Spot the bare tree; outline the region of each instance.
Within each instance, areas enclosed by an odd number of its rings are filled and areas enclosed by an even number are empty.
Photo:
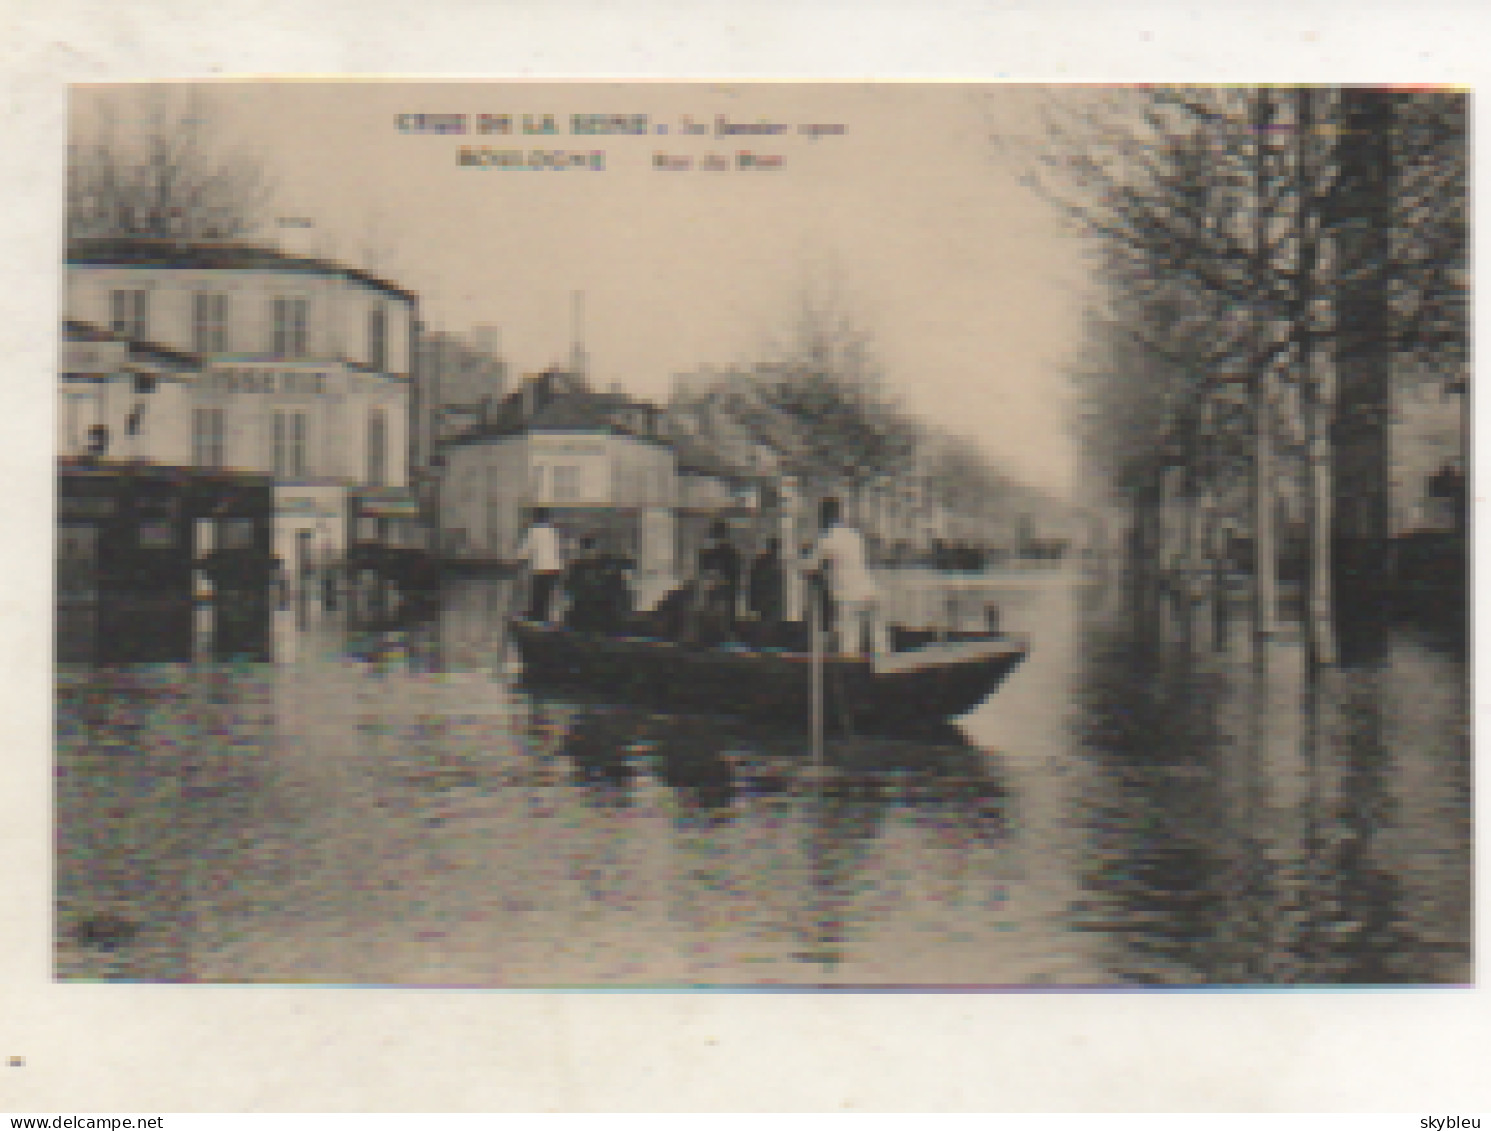
[[[206,93],[194,87],[142,87],[116,96],[95,97],[68,150],[67,228],[69,236],[124,236],[187,239],[240,237],[257,227],[271,193],[263,163],[224,144],[224,117]]]
[[[855,496],[911,468],[919,432],[887,389],[883,372],[874,352],[871,333],[834,292],[804,290],[798,300],[790,330],[765,347],[759,360],[726,369],[701,371],[677,383],[670,414],[679,425],[730,450],[767,449],[778,470],[797,479],[810,494],[843,491]]]
[[[1111,365],[1091,364],[1104,408],[1141,396],[1148,406],[1119,415],[1129,425],[1106,438],[1107,473],[1129,484],[1148,483],[1135,498],[1161,508],[1167,482],[1190,502],[1193,530],[1203,528],[1239,467],[1230,440],[1240,419],[1250,432],[1256,625],[1265,636],[1273,627],[1276,499],[1284,479],[1309,469],[1304,497],[1313,530],[1308,628],[1317,662],[1335,659],[1334,632],[1382,605],[1387,549],[1388,418],[1402,359],[1412,355],[1419,371],[1460,370],[1465,352],[1465,138],[1463,97],[1364,91],[1159,89],[1086,94],[1055,113],[1042,184],[1086,232],[1099,237],[1111,299],[1103,324]]]
[[[853,492],[891,478],[911,467],[917,431],[886,388],[884,372],[874,350],[872,334],[835,291],[804,290],[799,299],[794,323],[786,338],[770,347],[768,359],[753,368],[757,399],[775,420],[776,430],[790,435],[788,464],[800,478],[821,488],[844,487]]]
[[[1095,449],[1134,508],[1135,548],[1152,564],[1182,565],[1189,592],[1214,568],[1223,501],[1234,496],[1237,476],[1251,471],[1256,625],[1262,635],[1271,631],[1274,605],[1274,379],[1280,355],[1276,329],[1281,311],[1281,292],[1268,272],[1276,249],[1280,197],[1271,166],[1274,145],[1258,118],[1269,104],[1251,103],[1247,92],[1176,89],[1109,92],[1052,108],[1053,145],[1039,184],[1088,233],[1100,237],[1100,272],[1108,285],[1108,306],[1093,320],[1102,337],[1087,365],[1083,391],[1094,401]],[[1238,421],[1251,418],[1254,443],[1245,461],[1235,451]],[[1184,521],[1166,524],[1161,518],[1179,508]]]

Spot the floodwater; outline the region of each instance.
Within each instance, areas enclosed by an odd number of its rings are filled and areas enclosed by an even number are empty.
[[[1034,653],[997,694],[945,734],[915,741],[848,737],[828,742],[826,775],[809,774],[808,737],[712,717],[680,717],[518,688],[500,627],[509,597],[500,581],[454,584],[436,615],[385,631],[359,631],[313,605],[276,614],[276,663],[60,673],[57,724],[57,969],[59,978],[496,987],[725,985],[918,986],[1465,983],[1472,979],[1470,762],[1463,649],[1424,630],[1398,627],[1383,662],[1306,679],[1300,646],[1285,636],[1256,655],[1242,627],[1171,614],[1155,640],[1130,631],[1117,587],[1071,572],[1035,571],[943,585],[897,586],[896,608],[917,619],[976,620],[995,602],[1006,629],[1030,635]]]

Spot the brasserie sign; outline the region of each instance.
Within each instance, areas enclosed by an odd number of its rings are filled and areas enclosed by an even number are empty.
[[[322,395],[329,392],[327,372],[302,369],[283,369],[235,366],[223,366],[211,368],[205,376],[206,387],[213,391],[232,394],[275,394]]]
[[[327,381],[328,374],[313,370],[269,370],[265,368],[251,368],[244,365],[222,365],[206,372],[206,386],[215,393],[292,393],[303,396],[320,396],[328,392]]]

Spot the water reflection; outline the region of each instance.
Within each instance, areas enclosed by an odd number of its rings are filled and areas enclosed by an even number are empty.
[[[1444,813],[1468,817],[1463,661],[1451,644],[1429,643],[1411,627],[1400,627],[1386,656],[1375,662],[1310,672],[1302,643],[1286,639],[1259,647],[1212,642],[1200,650],[1181,613],[1154,661],[1135,663],[1133,639],[1121,633],[1098,634],[1086,664],[1082,742],[1103,764],[1110,797],[1098,807],[1088,899],[1077,909],[1083,925],[1113,939],[1108,958],[1119,977],[1141,983],[1282,984],[1372,984],[1465,981],[1469,976],[1468,828],[1445,828]],[[1438,930],[1416,931],[1411,921],[1432,906],[1455,909]],[[1436,858],[1459,863],[1444,873],[1425,866]],[[1439,692],[1426,698],[1409,690],[1427,684]]]
[[[292,607],[275,614],[275,665],[201,663],[181,671],[83,676],[66,685],[58,703],[59,901],[79,940],[58,968],[67,976],[482,985],[739,984],[1316,984],[1466,981],[1469,977],[1469,766],[1463,654],[1451,640],[1402,627],[1381,661],[1311,676],[1296,640],[1254,648],[1238,611],[1168,600],[1158,621],[1135,627],[1119,588],[1039,576],[952,595],[902,593],[902,606],[974,624],[995,604],[1006,628],[1035,637],[1032,659],[974,716],[918,739],[835,738],[816,773],[804,735],[717,716],[682,716],[518,686],[502,627],[511,592],[486,582],[452,586],[437,608],[379,613]],[[135,933],[99,933],[123,920]]]
[[[571,879],[594,905],[638,907],[650,889],[662,904],[669,935],[682,938],[682,964],[704,980],[740,978],[752,966],[795,964],[777,980],[813,979],[884,944],[877,938],[894,919],[909,887],[920,886],[956,915],[956,891],[968,886],[967,852],[973,844],[993,845],[1004,835],[1006,789],[992,760],[950,727],[935,744],[863,739],[828,742],[823,773],[812,773],[803,738],[715,717],[672,716],[533,698],[533,747],[550,767],[550,781],[566,783],[587,815],[571,814],[571,828],[583,825],[584,848],[572,855]],[[917,841],[927,859],[905,875],[895,847]],[[556,744],[542,720],[566,719]],[[596,817],[607,812],[620,815],[609,825]]]

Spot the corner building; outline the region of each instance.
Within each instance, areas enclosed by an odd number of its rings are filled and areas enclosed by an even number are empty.
[[[130,238],[76,239],[68,246],[62,371],[59,386],[59,455],[272,475],[274,487],[273,550],[294,577],[317,563],[342,560],[359,544],[408,545],[418,540],[417,510],[408,491],[408,420],[418,300],[414,294],[368,272],[336,262],[237,243],[198,243]]]

